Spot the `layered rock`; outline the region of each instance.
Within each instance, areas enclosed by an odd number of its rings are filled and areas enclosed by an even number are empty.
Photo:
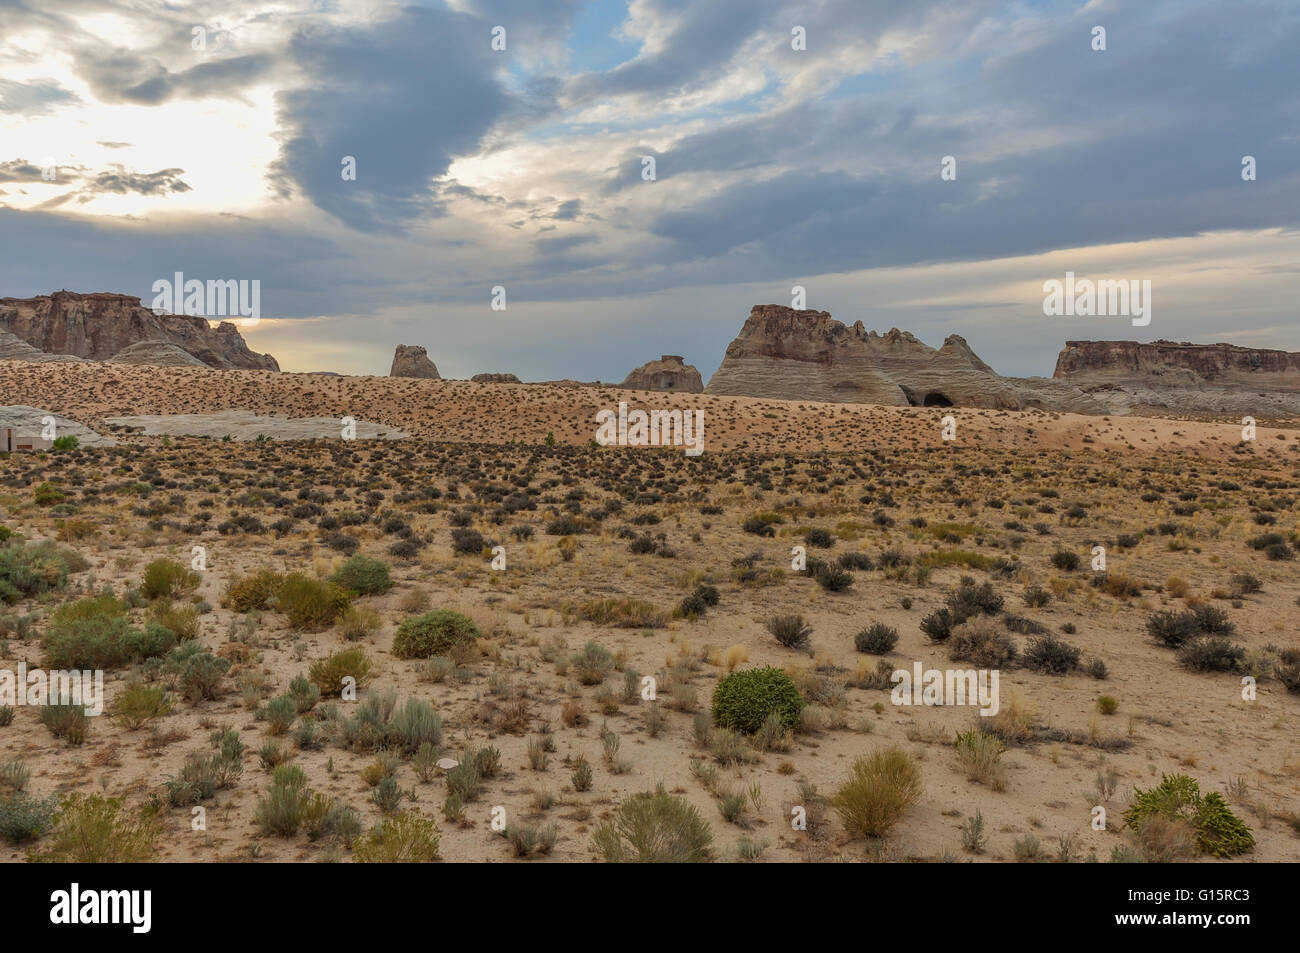
[[[630,372],[620,386],[623,388],[654,391],[670,391],[692,393],[702,393],[704,389],[701,375],[695,366],[685,364],[683,357],[676,355],[662,355],[659,360],[646,363]]]
[[[81,362],[83,359],[70,355],[61,355],[49,354],[34,347],[15,335],[7,331],[0,331],[0,360],[12,360],[46,362]]]
[[[139,297],[107,293],[84,294],[63,291],[27,299],[0,298],[0,330],[7,331],[42,352],[106,362],[135,345],[150,341],[173,345],[206,366],[219,369],[280,370],[273,356],[251,352],[234,323],[223,321],[214,329],[204,317],[156,313],[142,305]]]
[[[390,377],[422,378],[429,379],[441,379],[437,369],[433,362],[428,358],[426,349],[421,346],[397,345],[390,371]]]
[[[485,383],[522,383],[518,377],[511,373],[482,373],[474,375],[471,379],[472,382]]]
[[[893,329],[883,335],[865,329],[860,321],[848,327],[826,312],[798,310],[778,305],[755,305],[737,338],[728,346],[723,362],[706,387],[706,393],[893,405],[964,406],[1017,409],[1027,405],[1025,396],[977,357],[962,337],[952,334],[937,351],[907,332]]]
[[[159,341],[143,341],[129,346],[108,359],[108,363],[144,364],[156,366],[194,366],[203,367],[208,366],[186,351],[173,344]]]
[[[1198,387],[1207,386],[1237,390],[1300,393],[1300,352],[1251,348],[1221,343],[1204,345],[1160,340],[1148,343],[1128,341],[1069,341],[1058,357],[1053,377],[1081,384],[1105,383],[1151,387]]]

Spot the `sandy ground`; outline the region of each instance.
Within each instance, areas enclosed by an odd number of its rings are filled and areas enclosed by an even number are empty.
[[[414,561],[387,555],[397,537],[372,520],[342,528],[366,553],[392,562],[396,588],[356,602],[379,613],[380,627],[361,642],[377,667],[375,685],[431,701],[444,720],[446,753],[491,743],[500,749],[502,770],[458,824],[440,816],[446,782],[419,783],[408,760],[396,772],[409,808],[438,819],[444,860],[512,860],[510,845],[489,828],[491,808],[501,805],[513,823],[557,824],[560,839],[547,861],[596,860],[590,832],[627,795],[662,784],[696,804],[713,829],[719,859],[735,860],[742,837],[767,843],[760,860],[1013,860],[1016,841],[1033,834],[1052,858],[1065,837],[1076,860],[1128,842],[1117,820],[1132,791],[1181,772],[1222,793],[1255,834],[1258,848],[1238,861],[1299,861],[1300,699],[1274,680],[1260,681],[1257,701],[1243,702],[1236,674],[1192,674],[1145,635],[1150,612],[1209,602],[1227,611],[1244,648],[1300,647],[1297,562],[1270,562],[1245,542],[1262,531],[1297,532],[1295,430],[1261,428],[1255,443],[1240,444],[1240,424],[957,410],[958,441],[940,440],[940,411],[810,404],[580,388],[121,367],[0,364],[0,402],[41,406],[96,426],[107,416],[244,409],[287,416],[357,416],[415,434],[395,443],[325,441],[231,446],[209,438],[124,436],[121,447],[0,459],[3,524],[34,539],[62,537],[91,563],[66,592],[8,608],[40,617],[66,598],[110,584],[120,594],[139,584],[145,564],[162,555],[188,563],[192,545],[206,546],[208,563],[195,597],[213,608],[201,615],[201,643],[216,651],[245,620],[219,605],[228,581],[255,567],[323,574],[342,561],[313,516],[279,533],[217,530],[231,514],[254,514],[267,526],[293,509],[302,488],[324,491],[324,513],[400,514],[422,544]],[[207,831],[192,832],[187,808],[163,810],[162,860],[346,860],[346,848],[260,833],[253,813],[270,780],[256,757],[269,729],[241,699],[240,679],[257,673],[275,695],[315,660],[349,644],[337,629],[295,633],[277,611],[249,621],[251,654],[231,670],[222,699],[176,705],[152,726],[129,732],[108,715],[94,719],[85,745],[65,747],[24,707],[0,734],[0,761],[23,758],[35,793],[102,790],[141,804],[222,724],[235,727],[249,747],[240,781],[207,802]],[[919,627],[965,573],[992,582],[1010,611],[1042,624],[1108,666],[1108,679],[1003,671],[1002,704],[1018,694],[1035,709],[1035,725],[1064,739],[1012,745],[1004,756],[1005,790],[971,781],[957,763],[951,740],[977,718],[970,708],[893,706],[888,692],[843,685],[877,658],[854,651],[853,634],[878,620],[898,629],[893,666],[955,667]],[[691,761],[717,762],[693,737],[693,708],[706,711],[728,648],[737,646],[742,668],[768,664],[838,682],[843,701],[822,706],[788,751],[761,752],[754,763],[720,768],[718,790],[756,791],[742,826],[723,819],[716,798],[691,773]],[[808,833],[790,829],[802,782],[832,795],[856,757],[894,744],[918,758],[926,790],[881,843],[848,838],[831,810]],[[391,655],[392,634],[418,591],[433,608],[456,608],[475,618],[486,637],[466,683],[422,681],[419,664]],[[790,550],[814,527],[831,532],[834,546],[809,555],[959,552],[1011,560],[1013,574],[938,567],[929,578],[859,570],[849,590],[831,593],[790,568]],[[709,422],[705,456],[692,459],[677,451],[589,449],[595,410],[623,400],[640,407],[705,407]],[[696,699],[661,697],[664,730],[650,735],[646,702],[620,702],[623,672],[586,687],[553,659],[592,640],[621,655],[620,668],[688,682]],[[585,601],[630,596],[668,612],[702,580],[718,585],[722,600],[700,620],[672,619],[663,628],[612,628],[581,620]],[[294,753],[313,787],[358,808],[367,828],[381,816],[360,773],[376,757],[333,745]],[[492,571],[489,554],[452,555],[450,518],[459,513],[509,557],[505,572]],[[1140,595],[1115,597],[1089,584],[1088,553],[1098,541],[1110,547],[1110,570],[1141,581]],[[763,622],[794,612],[811,624],[813,656],[779,646]],[[1097,773],[1113,768],[1119,777],[1106,832],[1090,829]],[[589,522],[569,562],[546,524],[576,507]],[[39,640],[0,640],[0,668],[41,664]],[[990,834],[983,854],[963,852],[959,827],[979,810]],[[489,488],[505,493],[531,485],[536,509],[501,515]],[[662,537],[674,557],[632,554],[625,530]],[[629,771],[616,774],[602,758],[601,726],[618,734]],[[36,505],[32,488],[45,480],[67,491],[71,512]],[[546,771],[530,770],[527,743],[549,731],[556,743]],[[767,585],[742,585],[731,562],[754,552]],[[572,790],[570,762],[583,754],[596,775],[590,792]],[[740,527],[757,510],[782,514],[773,538]],[[1263,590],[1232,602],[1230,579],[1243,571],[1259,577]],[[1084,557],[1079,571],[1053,569],[1049,556],[1064,548]],[[1027,607],[1023,592],[1036,584],[1054,593],[1045,608]],[[501,726],[500,710],[522,700],[522,725]],[[109,706],[127,683],[124,670],[108,673]],[[566,726],[561,709],[576,699],[586,723]],[[620,499],[624,507],[598,521],[587,515]],[[1118,700],[1116,714],[1097,714],[1101,694]],[[22,860],[24,850],[0,843],[0,859]],[[119,488],[141,480],[155,487],[145,496]],[[536,447],[548,432],[570,447]],[[518,524],[536,531],[524,542],[509,533]],[[1139,535],[1136,547],[1116,547],[1120,534]]]

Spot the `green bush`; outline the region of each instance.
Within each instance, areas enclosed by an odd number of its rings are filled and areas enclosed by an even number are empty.
[[[683,798],[660,791],[636,794],[620,805],[613,818],[600,824],[593,833],[593,846],[609,863],[661,863],[710,862],[715,858],[712,849],[713,833],[697,809]]]
[[[59,547],[50,541],[31,543],[11,539],[0,548],[0,600],[10,604],[25,596],[30,597],[63,588],[73,567],[69,560],[70,551]]]
[[[39,836],[48,829],[57,806],[57,798],[39,799],[21,791],[17,791],[7,796],[0,797],[0,837],[12,844],[16,844]]]
[[[310,631],[320,631],[330,626],[342,616],[351,603],[347,594],[335,584],[313,578],[301,573],[291,573],[281,581],[275,592],[275,607],[285,614],[292,628]]]
[[[877,621],[865,629],[858,632],[854,638],[855,649],[859,652],[882,655],[891,652],[896,645],[899,638],[897,630]]]
[[[392,654],[400,659],[423,658],[448,654],[455,646],[475,643],[481,633],[471,620],[465,616],[450,610],[435,610],[419,616],[405,620],[398,628],[394,636]]]
[[[61,669],[111,669],[165,654],[177,643],[176,634],[154,621],[147,621],[143,630],[131,626],[127,617],[125,604],[110,595],[85,598],[62,606],[52,614],[41,641],[47,667]]]
[[[228,584],[221,601],[222,606],[238,612],[248,612],[254,610],[264,610],[269,608],[269,602],[284,578],[279,574],[269,570],[259,570],[246,576],[231,580]]]
[[[751,734],[757,732],[769,716],[774,713],[779,716],[784,729],[793,730],[798,724],[804,702],[794,682],[782,670],[771,667],[735,671],[720,680],[714,691],[712,708],[715,725]]]
[[[148,599],[179,597],[197,588],[200,581],[199,574],[172,560],[160,558],[152,561],[146,566],[140,591]]]
[[[360,646],[337,651],[311,664],[308,678],[319,688],[322,698],[338,698],[344,687],[343,680],[346,676],[353,678],[357,689],[363,688],[370,680],[372,672],[372,664],[364,649]]]
[[[342,589],[364,595],[381,594],[388,591],[393,585],[388,564],[380,560],[357,554],[347,559],[331,577],[330,581]]]
[[[1157,817],[1188,822],[1195,831],[1197,847],[1203,852],[1222,858],[1253,850],[1255,841],[1248,827],[1232,813],[1222,796],[1216,793],[1201,796],[1198,782],[1186,775],[1162,776],[1161,784],[1146,791],[1135,789],[1133,801],[1124,815],[1125,824],[1140,833],[1144,825]]]
[[[52,443],[52,449],[56,451],[65,451],[76,450],[79,446],[79,438],[74,435],[64,435],[55,438]]]
[[[222,680],[230,668],[232,662],[204,650],[198,642],[192,641],[178,646],[170,652],[163,665],[164,671],[177,676],[183,696],[193,704],[205,699],[210,700],[220,697]]]

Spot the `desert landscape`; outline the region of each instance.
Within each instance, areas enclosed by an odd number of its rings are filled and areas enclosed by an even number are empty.
[[[957,407],[902,407],[622,389],[611,385],[487,383],[96,362],[0,362],[2,402],[39,409],[83,428],[76,445],[6,455],[0,489],[5,539],[0,554],[0,668],[104,668],[103,715],[85,718],[51,706],[0,708],[1,856],[13,862],[74,851],[67,805],[113,804],[105,843],[175,861],[565,860],[874,861],[1294,861],[1300,858],[1300,671],[1296,421],[1275,419],[1245,440],[1241,422]],[[596,445],[595,413],[616,404],[704,411],[706,452]],[[997,706],[898,703],[892,672],[996,670]],[[1141,814],[1167,777],[1200,785],[1176,810]],[[727,679],[748,673],[762,682],[736,707]],[[1196,806],[1213,802],[1233,820],[1210,830]]]

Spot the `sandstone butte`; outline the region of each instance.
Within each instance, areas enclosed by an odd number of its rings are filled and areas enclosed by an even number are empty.
[[[673,392],[700,393],[704,391],[701,375],[695,366],[685,364],[683,357],[676,355],[662,355],[659,360],[646,363],[630,372],[620,386],[627,389]]]
[[[400,377],[430,379],[441,379],[435,364],[428,358],[426,349],[421,346],[397,345],[389,375],[391,377]]]

